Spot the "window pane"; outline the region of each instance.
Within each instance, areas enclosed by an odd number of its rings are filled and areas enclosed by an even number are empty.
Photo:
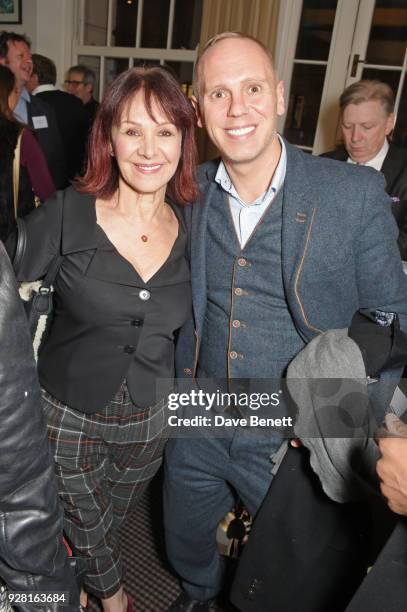
[[[95,99],[99,100],[99,83],[100,61],[100,57],[80,55],[82,56],[78,56],[78,63],[86,65],[89,68],[94,71],[96,79],[95,84],[93,95]]]
[[[138,0],[113,0],[112,27],[112,33],[111,42],[112,46],[117,46],[134,47],[136,40],[137,22],[138,4]]]
[[[378,0],[374,12],[369,42],[366,55],[366,62],[371,64],[388,65],[402,65],[406,48],[407,34],[407,9],[406,0]]]
[[[284,134],[289,141],[294,144],[313,147],[313,146],[324,82],[326,69],[324,66],[301,64],[296,64],[294,67],[286,121],[285,125]]]
[[[191,62],[175,62],[167,61],[164,65],[169,68],[170,72],[175,76],[180,83],[185,93],[190,98],[192,94],[192,87],[193,65]]]
[[[167,40],[169,14],[170,0],[148,0],[144,2],[143,9],[141,47],[152,48],[166,48]]]
[[[160,66],[160,60],[151,60],[139,59],[135,58],[133,63],[134,67],[147,67]]]
[[[84,28],[84,44],[100,46],[106,45],[107,39],[108,4],[108,0],[86,0],[85,5]]]
[[[296,52],[295,57],[299,59],[327,60],[329,52],[333,27],[335,19],[337,0],[304,0]]]
[[[127,58],[105,58],[105,88],[117,76],[122,72],[128,69],[129,65],[129,62]]]
[[[395,70],[382,70],[378,69],[364,68],[362,74],[362,79],[366,79],[377,80],[382,81],[388,84],[392,89],[395,96],[396,96],[400,80],[401,75],[401,71]]]
[[[171,47],[175,49],[195,49],[199,42],[201,25],[203,0],[176,0],[174,18],[172,42]]]

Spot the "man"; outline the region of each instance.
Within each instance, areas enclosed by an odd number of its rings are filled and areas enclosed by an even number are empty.
[[[268,49],[255,39],[236,33],[223,33],[209,40],[196,65],[194,102],[200,126],[205,128],[223,158],[203,165],[199,173],[201,200],[184,211],[191,238],[191,270],[194,317],[180,332],[177,348],[178,376],[224,379],[249,378],[280,379],[291,360],[311,339],[324,330],[347,327],[358,307],[407,315],[407,292],[396,242],[396,231],[380,173],[310,156],[284,142],[276,133],[277,116],[284,113],[283,82],[278,82]],[[219,521],[232,507],[236,492],[252,515],[256,514],[272,480],[270,456],[277,452],[282,442],[275,436],[229,427],[222,438],[210,436],[190,439],[180,437],[169,440],[166,451],[165,520],[168,557],[183,580],[183,593],[169,610],[176,612],[221,610],[215,600],[222,587],[222,565],[216,550],[215,534]]]
[[[99,103],[93,98],[93,92],[96,78],[94,72],[86,66],[80,63],[79,65],[73,66],[68,70],[65,84],[67,92],[74,95],[82,101],[88,123],[88,132],[92,126],[97,110]]]
[[[33,70],[28,87],[31,93],[53,108],[61,135],[64,148],[68,180],[72,179],[82,171],[85,150],[87,139],[87,122],[83,105],[75,96],[56,89],[56,67],[52,60],[40,54],[32,54]]]
[[[392,210],[400,232],[398,242],[402,259],[407,262],[407,151],[393,145],[388,139],[394,127],[395,120],[394,111],[395,102],[393,93],[390,87],[385,83],[373,80],[361,80],[347,87],[340,97],[341,127],[344,147],[324,155],[332,158],[350,163],[370,166],[383,173],[386,180],[386,190],[392,200]]]
[[[2,243],[0,243],[0,413],[1,420],[0,435],[1,456],[0,461],[0,584],[4,581],[10,591],[26,592],[26,598],[46,592],[56,593],[52,603],[46,603],[40,608],[54,611],[63,609],[72,612],[79,609],[79,597],[75,578],[70,568],[63,540],[63,521],[54,474],[54,463],[49,451],[45,424],[41,409],[41,395],[27,322],[11,265]],[[28,612],[39,608],[22,597],[15,609]]]
[[[27,91],[26,86],[31,77],[32,69],[32,60],[29,41],[25,36],[12,32],[2,31],[0,35],[0,64],[8,66],[15,76],[17,89],[20,93],[19,100],[14,113],[17,119],[23,123],[28,124],[33,130],[44,153],[48,166],[56,187],[61,189],[67,186],[66,170],[62,142],[54,112],[49,106],[42,101],[31,96]]]

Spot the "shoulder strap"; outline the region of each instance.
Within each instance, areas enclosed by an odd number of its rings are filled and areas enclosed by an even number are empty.
[[[19,186],[20,168],[21,147],[21,143],[22,137],[24,131],[24,127],[19,133],[14,153],[13,166],[13,190],[14,212],[15,217],[17,220]]]
[[[15,254],[13,261],[13,266],[15,274],[18,275],[19,270],[23,259],[25,254],[27,237],[27,232],[25,223],[23,218],[16,218],[17,234],[17,242]]]

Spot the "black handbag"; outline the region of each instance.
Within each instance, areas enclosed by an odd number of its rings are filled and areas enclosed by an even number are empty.
[[[22,283],[20,286],[20,296],[24,302],[24,307],[27,315],[30,332],[33,342],[34,353],[37,361],[39,351],[42,344],[49,331],[52,318],[53,304],[53,284],[56,278],[63,260],[63,255],[57,255],[52,262],[45,277],[41,280],[28,283]],[[26,226],[23,218],[16,219],[18,235],[16,252],[13,264],[16,275],[18,275],[19,268],[25,252],[26,244]]]

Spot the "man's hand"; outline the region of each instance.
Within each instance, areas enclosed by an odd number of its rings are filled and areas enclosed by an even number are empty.
[[[390,508],[393,512],[402,515],[407,515],[407,437],[387,437],[379,439],[379,446],[382,456],[378,462],[376,467],[381,483],[381,489],[382,493],[387,500]],[[407,436],[407,426],[396,418],[394,415],[386,415],[386,423],[390,432],[399,436]]]

